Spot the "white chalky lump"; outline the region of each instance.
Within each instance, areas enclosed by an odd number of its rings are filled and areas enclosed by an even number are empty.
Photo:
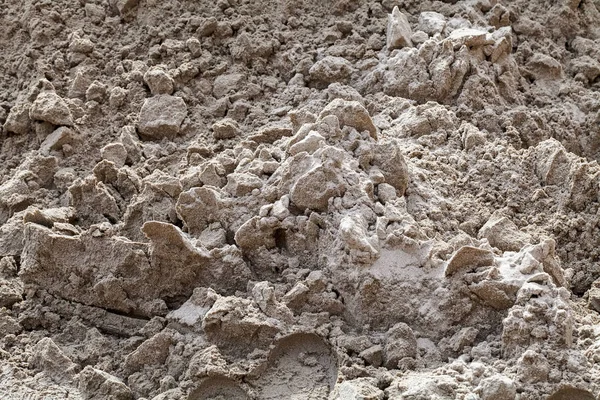
[[[373,2],[198,2],[191,4],[129,0],[36,3],[29,1],[6,5],[0,25],[5,30],[0,79],[0,397],[113,400],[238,399],[399,399],[474,400],[595,399],[600,392],[600,366],[598,238],[598,140],[598,4],[587,0],[548,5],[541,1]]]

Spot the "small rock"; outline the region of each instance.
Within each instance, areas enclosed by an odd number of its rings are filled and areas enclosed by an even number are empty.
[[[412,47],[411,36],[412,36],[412,32],[406,16],[395,6],[392,12],[388,17],[387,32],[387,47],[389,51],[404,47]]]
[[[452,275],[461,270],[469,268],[473,268],[488,266],[492,266],[494,262],[494,254],[488,250],[478,248],[470,246],[463,246],[455,253],[449,261],[445,271],[445,276],[447,277]]]
[[[529,384],[539,382],[547,382],[550,369],[550,364],[544,355],[534,350],[530,349],[525,351],[521,357],[517,362],[517,374],[522,382]]]
[[[117,108],[121,106],[124,102],[127,96],[128,91],[126,89],[117,86],[113,88],[110,92],[109,99],[109,105],[114,108]]]
[[[378,254],[378,250],[370,243],[367,231],[367,224],[364,218],[359,214],[354,214],[343,217],[339,226],[339,230],[340,236],[345,243],[347,248],[369,253],[375,256]]]
[[[116,168],[120,168],[124,166],[128,155],[127,151],[124,145],[120,143],[110,143],[101,149],[101,155],[102,159],[110,161],[115,164]]]
[[[256,134],[251,135],[248,139],[260,143],[272,143],[283,137],[292,136],[293,132],[291,128],[287,126],[275,125],[272,125],[261,128]]]
[[[299,177],[290,192],[290,197],[293,203],[302,210],[309,209],[317,211],[327,211],[329,199],[335,196],[342,196],[346,189],[344,180],[338,172],[331,168],[324,166],[318,166]]]
[[[420,30],[426,33],[430,36],[434,36],[436,34],[441,33],[444,29],[446,25],[446,19],[441,13],[426,11],[428,12],[422,12],[419,17],[419,21],[418,26]]]
[[[342,82],[347,80],[352,73],[353,69],[352,64],[347,60],[341,57],[331,56],[327,56],[318,61],[310,68],[309,73],[311,81],[314,81],[325,84],[329,84],[335,82]]]
[[[97,4],[90,3],[86,3],[84,8],[85,10],[86,17],[90,18],[93,23],[98,24],[104,21],[106,15],[104,7]]]
[[[514,400],[516,396],[516,388],[514,382],[506,376],[500,375],[494,375],[481,381],[478,388],[482,400]]]
[[[199,36],[204,37],[211,36],[217,30],[218,26],[218,22],[216,18],[214,17],[209,17],[204,20],[200,25],[196,31],[196,32]]]
[[[418,45],[419,45],[425,42],[429,39],[429,36],[425,32],[418,30],[411,35],[411,40],[413,44]]]
[[[71,42],[69,46],[69,51],[84,54],[88,54],[94,51],[94,44],[91,40],[86,38],[82,38],[75,36]]]
[[[325,144],[325,139],[322,135],[315,131],[309,132],[305,138],[294,144],[288,150],[289,154],[294,155],[304,151],[310,154],[314,153],[314,152]]]
[[[4,336],[12,334],[13,335],[17,335],[22,332],[22,327],[19,322],[9,315],[8,314],[8,310],[4,309],[0,309],[0,331]]]
[[[29,117],[33,120],[39,120],[48,122],[54,125],[58,125],[73,126],[73,117],[65,101],[54,92],[44,91],[39,94],[29,110]]]
[[[165,70],[159,67],[153,67],[148,70],[144,75],[143,79],[150,89],[151,93],[154,95],[165,94],[169,95],[173,93],[174,87],[174,81]]]
[[[125,357],[124,368],[129,371],[134,372],[146,365],[164,364],[169,354],[169,346],[174,342],[173,332],[167,329],[157,334],[145,341],[131,353]]]
[[[18,279],[4,279],[0,277],[0,307],[10,307],[14,304],[23,300],[23,286],[22,282]]]
[[[509,219],[498,214],[494,214],[479,231],[478,238],[487,238],[491,246],[495,247],[503,251],[518,251],[532,240],[528,234],[521,232],[515,224]]]
[[[563,69],[561,63],[552,57],[548,55],[540,53],[535,53],[526,64],[527,69],[534,78],[540,80],[553,80],[561,78],[563,74]]]
[[[4,125],[5,130],[9,132],[23,135],[29,132],[31,123],[29,115],[31,105],[27,103],[19,103],[11,108]]]
[[[378,388],[376,382],[373,378],[357,378],[359,379],[347,380],[336,386],[331,398],[333,400],[381,400],[386,398],[385,392]]]
[[[588,290],[588,307],[597,311],[598,312],[600,312],[600,288],[594,286]]]
[[[32,365],[39,370],[43,371],[54,380],[58,382],[66,382],[73,378],[77,366],[72,362],[50,338],[46,337],[38,341],[33,350],[33,354]]]
[[[232,93],[240,90],[245,79],[245,75],[238,73],[235,74],[219,75],[215,80],[213,87],[213,94],[215,98],[219,99],[223,97]]]
[[[359,355],[362,358],[369,364],[375,367],[380,367],[383,362],[383,348],[379,345],[375,345],[361,352]]]
[[[254,189],[259,189],[263,186],[263,182],[260,178],[255,175],[248,173],[232,173],[227,176],[227,183],[224,189],[231,194],[237,197],[239,197],[250,194]]]
[[[354,127],[358,132],[368,131],[371,137],[377,140],[377,130],[368,112],[364,106],[357,101],[347,101],[339,98],[330,102],[322,111],[319,116],[319,119],[323,119],[325,116],[334,115],[338,118],[341,126],[349,126]]]
[[[493,41],[489,42],[486,38],[487,38],[487,32],[483,30],[470,28],[460,28],[455,30],[449,35],[449,39],[458,46],[462,45],[466,45],[468,47],[479,47],[488,44],[493,44]]]
[[[471,124],[465,124],[463,136],[463,148],[468,151],[478,146],[484,145],[486,142],[486,137],[484,133]]]
[[[79,375],[79,390],[83,396],[84,400],[129,400],[133,399],[133,395],[131,391],[121,380],[103,371],[88,366],[83,369]]]
[[[64,145],[68,144],[69,145],[74,146],[78,139],[78,134],[70,128],[66,127],[60,127],[48,135],[45,139],[40,146],[40,153],[44,155],[48,155],[52,151],[60,151]]]
[[[166,95],[159,95],[146,99],[140,111],[138,128],[141,134],[150,138],[154,139],[171,138],[179,133],[180,127],[187,114],[187,106],[182,98],[164,94]]]
[[[408,167],[402,154],[399,144],[394,140],[390,140],[386,139],[374,146],[374,152],[372,164],[378,168],[385,179],[385,182],[395,188],[397,196],[404,196],[410,180],[409,175]]]
[[[380,201],[384,204],[385,204],[396,199],[397,197],[396,189],[391,185],[386,183],[382,183],[378,185],[377,189],[377,193]]]
[[[130,11],[137,5],[139,0],[110,0],[110,3],[112,7],[116,9],[120,16],[122,17]]]
[[[388,330],[384,350],[385,366],[389,369],[394,369],[398,367],[398,362],[404,358],[417,358],[417,341],[411,328],[406,323],[398,323]]]
[[[238,136],[241,132],[237,123],[233,119],[229,118],[224,119],[219,121],[212,125],[213,137],[216,139],[230,139]]]
[[[86,91],[85,95],[87,101],[95,101],[101,104],[105,100],[107,93],[107,86],[99,81],[93,81],[90,85]]]
[[[288,209],[290,201],[288,195],[284,195],[282,198],[274,203],[271,210],[271,215],[277,218],[282,221],[288,216],[290,215],[289,209]]]

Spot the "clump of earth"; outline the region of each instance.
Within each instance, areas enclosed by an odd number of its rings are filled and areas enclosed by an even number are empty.
[[[600,391],[600,0],[325,1],[225,0],[209,2],[138,0],[27,1],[0,0],[0,397],[4,399],[140,400],[263,399],[594,400]]]

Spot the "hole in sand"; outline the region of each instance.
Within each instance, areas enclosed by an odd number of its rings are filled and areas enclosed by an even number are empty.
[[[209,377],[202,381],[198,387],[190,393],[187,400],[249,400],[248,396],[242,388],[234,380],[224,377]]]
[[[287,399],[293,398],[302,399],[326,399],[333,388],[337,379],[337,360],[331,348],[322,338],[315,334],[301,333],[288,336],[280,340],[269,356],[269,366],[253,385],[257,388],[258,398],[264,400]]]

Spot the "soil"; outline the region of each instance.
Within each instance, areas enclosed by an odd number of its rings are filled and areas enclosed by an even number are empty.
[[[236,399],[453,399],[472,400],[597,399],[600,391],[600,0],[461,0],[457,1],[371,0],[220,0],[216,2],[136,0],[26,1],[0,0],[0,305],[0,397],[4,399],[167,400]]]

